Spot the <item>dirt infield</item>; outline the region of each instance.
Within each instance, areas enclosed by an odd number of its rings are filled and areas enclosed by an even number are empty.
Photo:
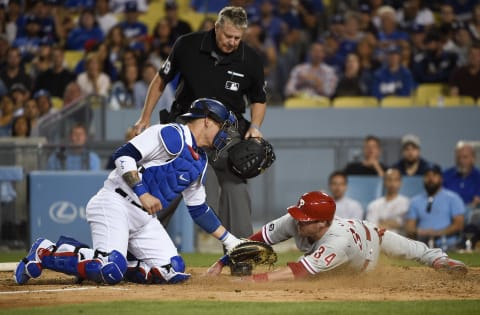
[[[480,268],[471,268],[465,277],[458,278],[423,267],[404,267],[388,266],[381,267],[369,275],[352,276],[341,274],[334,274],[307,281],[268,283],[244,283],[226,274],[213,278],[204,276],[205,269],[200,268],[188,269],[194,275],[187,283],[176,285],[167,285],[149,286],[123,283],[115,286],[97,285],[90,282],[75,284],[74,278],[49,271],[45,271],[39,279],[33,280],[22,286],[16,285],[12,279],[12,272],[0,272],[0,309],[20,307],[62,304],[85,303],[100,301],[129,300],[166,300],[249,301],[315,301],[324,300],[328,301],[347,300],[367,301],[402,300],[427,300],[480,299]]]

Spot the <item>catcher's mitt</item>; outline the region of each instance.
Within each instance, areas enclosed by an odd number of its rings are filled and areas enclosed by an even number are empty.
[[[260,174],[273,164],[276,158],[274,153],[273,148],[269,142],[262,138],[250,138],[246,140],[242,140],[230,148],[228,152],[228,164],[233,173],[239,177],[245,179],[252,178]]]
[[[258,265],[264,264],[269,265],[273,265],[277,260],[277,255],[271,246],[265,243],[256,241],[248,241],[241,243],[228,252],[228,256],[231,264],[234,265],[240,263],[248,263],[253,266]]]

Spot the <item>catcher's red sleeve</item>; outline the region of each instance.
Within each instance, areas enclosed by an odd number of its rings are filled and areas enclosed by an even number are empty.
[[[294,274],[295,279],[301,279],[306,277],[310,275],[310,274],[305,268],[303,264],[299,262],[290,262],[286,265],[292,270],[293,276]]]
[[[257,241],[261,242],[266,243],[268,244],[269,243],[265,241],[262,235],[262,231],[261,230],[257,232],[248,237],[248,239],[252,240],[253,241]]]

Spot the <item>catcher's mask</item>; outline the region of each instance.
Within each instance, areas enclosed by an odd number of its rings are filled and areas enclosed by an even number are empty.
[[[188,112],[182,115],[183,118],[190,119],[208,117],[221,124],[220,129],[213,139],[213,146],[216,150],[217,154],[232,140],[228,133],[228,129],[233,127],[236,128],[237,120],[234,114],[230,111],[220,102],[214,99],[206,98],[201,98],[192,102],[192,103]]]
[[[327,194],[323,192],[317,191],[313,191],[304,194],[301,196],[297,204],[291,206],[287,208],[288,212],[295,220],[300,221],[332,221],[334,217],[335,213],[336,207],[335,201]]]

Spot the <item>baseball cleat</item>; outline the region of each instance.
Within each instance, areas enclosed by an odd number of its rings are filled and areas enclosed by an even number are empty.
[[[432,266],[435,270],[440,271],[446,272],[449,274],[461,275],[465,275],[468,271],[467,267],[466,266],[463,262],[449,258],[450,257],[442,257],[437,259],[433,262]]]
[[[41,263],[39,259],[38,251],[41,244],[46,239],[42,238],[38,238],[33,244],[27,256],[22,259],[17,266],[14,275],[14,279],[17,284],[23,284],[27,282],[31,278],[38,278],[42,272],[42,268]]]

